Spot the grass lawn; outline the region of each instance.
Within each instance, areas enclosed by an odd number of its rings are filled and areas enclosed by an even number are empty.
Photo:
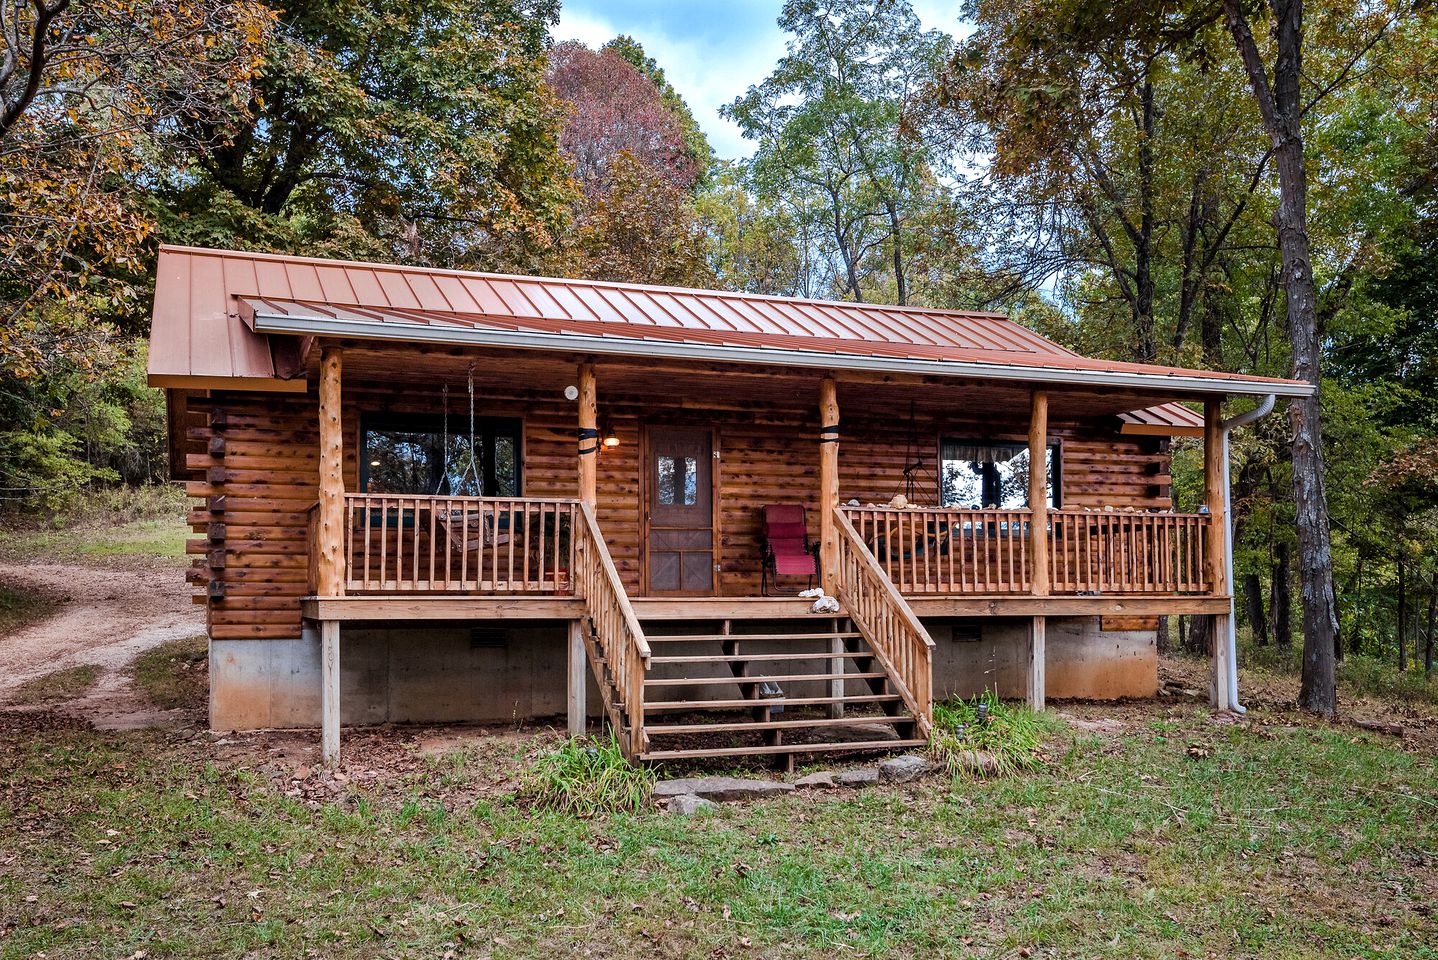
[[[84,695],[98,680],[101,672],[99,666],[84,664],[51,672],[27,681],[19,686],[10,700],[11,704],[26,705],[46,704],[75,699]]]
[[[128,557],[174,559],[183,558],[188,531],[182,518],[166,517],[144,519],[116,525],[84,525],[53,529],[0,531],[0,554],[14,558],[103,559]]]
[[[272,749],[229,756],[222,745],[161,732],[100,734],[34,715],[0,715],[0,956],[555,957],[1077,956],[1088,957],[1438,957],[1438,783],[1433,756],[1394,740],[1257,710],[1243,723],[1219,724],[1197,705],[1146,704],[1074,711],[1118,722],[1119,732],[1100,735],[1063,723],[1049,730],[1041,769],[985,782],[932,777],[910,786],[811,794],[726,807],[691,821],[647,811],[589,820],[525,809],[512,800],[516,762],[548,741],[542,736],[496,735],[439,758],[420,756],[403,728],[372,735],[391,752],[389,778],[373,777],[374,757],[352,744],[342,784],[320,791],[316,773],[276,773]]]
[[[40,618],[49,609],[50,599],[32,591],[23,591],[10,588],[0,582],[0,637],[7,636],[11,633]]]

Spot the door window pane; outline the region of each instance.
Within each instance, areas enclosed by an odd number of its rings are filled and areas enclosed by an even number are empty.
[[[697,459],[693,457],[677,457],[661,455],[656,458],[657,482],[657,501],[663,505],[694,505],[697,501]]]
[[[675,471],[676,462],[674,457],[661,455],[657,457],[658,503],[670,506],[676,502],[677,490]]]

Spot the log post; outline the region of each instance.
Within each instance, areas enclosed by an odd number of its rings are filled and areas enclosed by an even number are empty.
[[[583,632],[583,621],[579,619],[569,621],[568,634],[568,695],[567,706],[568,736],[581,737],[586,734],[587,712],[587,660]]]
[[[321,670],[322,692],[321,700],[322,720],[322,759],[327,765],[339,760],[340,744],[340,669],[339,657],[340,622],[332,620],[320,622],[321,646]]]
[[[597,475],[599,440],[597,425],[597,405],[595,372],[593,363],[581,363],[578,372],[578,445],[577,449],[578,469],[578,490],[580,500],[594,508],[597,503]]]
[[[1029,437],[1029,478],[1028,497],[1030,510],[1029,551],[1031,562],[1031,592],[1033,596],[1046,597],[1050,591],[1048,551],[1049,542],[1047,512],[1047,470],[1048,398],[1044,391],[1034,391],[1032,395]]]
[[[342,351],[336,347],[325,347],[322,353],[319,386],[319,465],[317,589],[319,595],[328,597],[341,596],[345,591],[344,526],[345,508],[343,430],[341,412],[341,385]]]
[[[840,421],[835,380],[829,375],[820,380],[820,433],[819,437],[820,459],[819,481],[821,586],[827,595],[836,595],[838,580],[838,533],[834,517],[839,501],[838,457],[840,433]]]
[[[1218,397],[1205,400],[1204,427],[1204,497],[1210,519],[1205,530],[1205,575],[1211,596],[1226,596],[1228,592],[1226,580],[1227,575],[1225,526],[1227,522],[1225,511],[1221,401]]]
[[[1038,711],[1045,709],[1046,678],[1045,673],[1046,649],[1046,616],[1034,616],[1031,622],[1027,679],[1027,702],[1031,709]]]

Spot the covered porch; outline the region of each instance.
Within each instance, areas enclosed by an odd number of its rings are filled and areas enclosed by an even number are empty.
[[[743,678],[729,695],[706,694],[687,703],[745,712],[739,723],[765,731],[767,750],[790,753],[803,746],[783,738],[800,720],[778,719],[776,708],[823,707],[825,722],[842,723],[858,697],[886,704],[914,738],[926,731],[933,689],[928,618],[1021,617],[1029,624],[1027,697],[1042,707],[1048,618],[1227,613],[1218,397],[1205,403],[1206,502],[1199,513],[1172,512],[1165,441],[1147,433],[1126,433],[1124,413],[1173,400],[1172,394],[1132,394],[990,381],[866,376],[828,370],[768,369],[506,351],[422,350],[343,340],[314,346],[312,377],[318,386],[319,498],[306,513],[308,573],[303,612],[323,640],[326,750],[337,750],[340,624],[555,618],[569,623],[569,722],[572,733],[584,730],[586,674],[596,677],[604,711],[633,757],[663,759],[674,752],[654,748],[654,711],[678,709],[657,666],[675,664],[722,670]],[[505,496],[375,490],[365,423],[376,416],[448,417],[444,440],[467,431],[471,403],[480,417],[521,422]],[[763,547],[756,514],[770,502],[804,505],[819,558],[817,582],[843,605],[834,622],[782,631],[826,644],[812,652],[733,651],[724,637],[740,622],[808,618],[808,602],[761,598]],[[1024,505],[945,504],[946,434],[962,435],[965,456],[1001,447],[1010,461],[1047,464],[1047,471],[1015,470],[999,479]],[[714,652],[667,658],[650,645],[649,620],[699,623]],[[790,684],[811,673],[825,689],[763,703],[759,691],[773,677]],[[666,497],[701,514],[696,521],[655,523],[655,510]],[[673,449],[655,439],[677,434],[692,446]],[[790,580],[780,588],[790,598],[808,582]],[[912,504],[892,506],[897,491]]]

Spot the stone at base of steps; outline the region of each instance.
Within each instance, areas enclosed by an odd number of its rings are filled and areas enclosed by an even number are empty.
[[[669,798],[665,808],[666,812],[685,817],[693,817],[699,814],[715,811],[719,808],[714,802],[692,794],[682,794]]]
[[[793,792],[795,785],[772,781],[713,776],[700,778],[686,778],[661,781],[654,786],[653,797],[660,799],[690,795],[712,801],[724,801],[756,798]]]

